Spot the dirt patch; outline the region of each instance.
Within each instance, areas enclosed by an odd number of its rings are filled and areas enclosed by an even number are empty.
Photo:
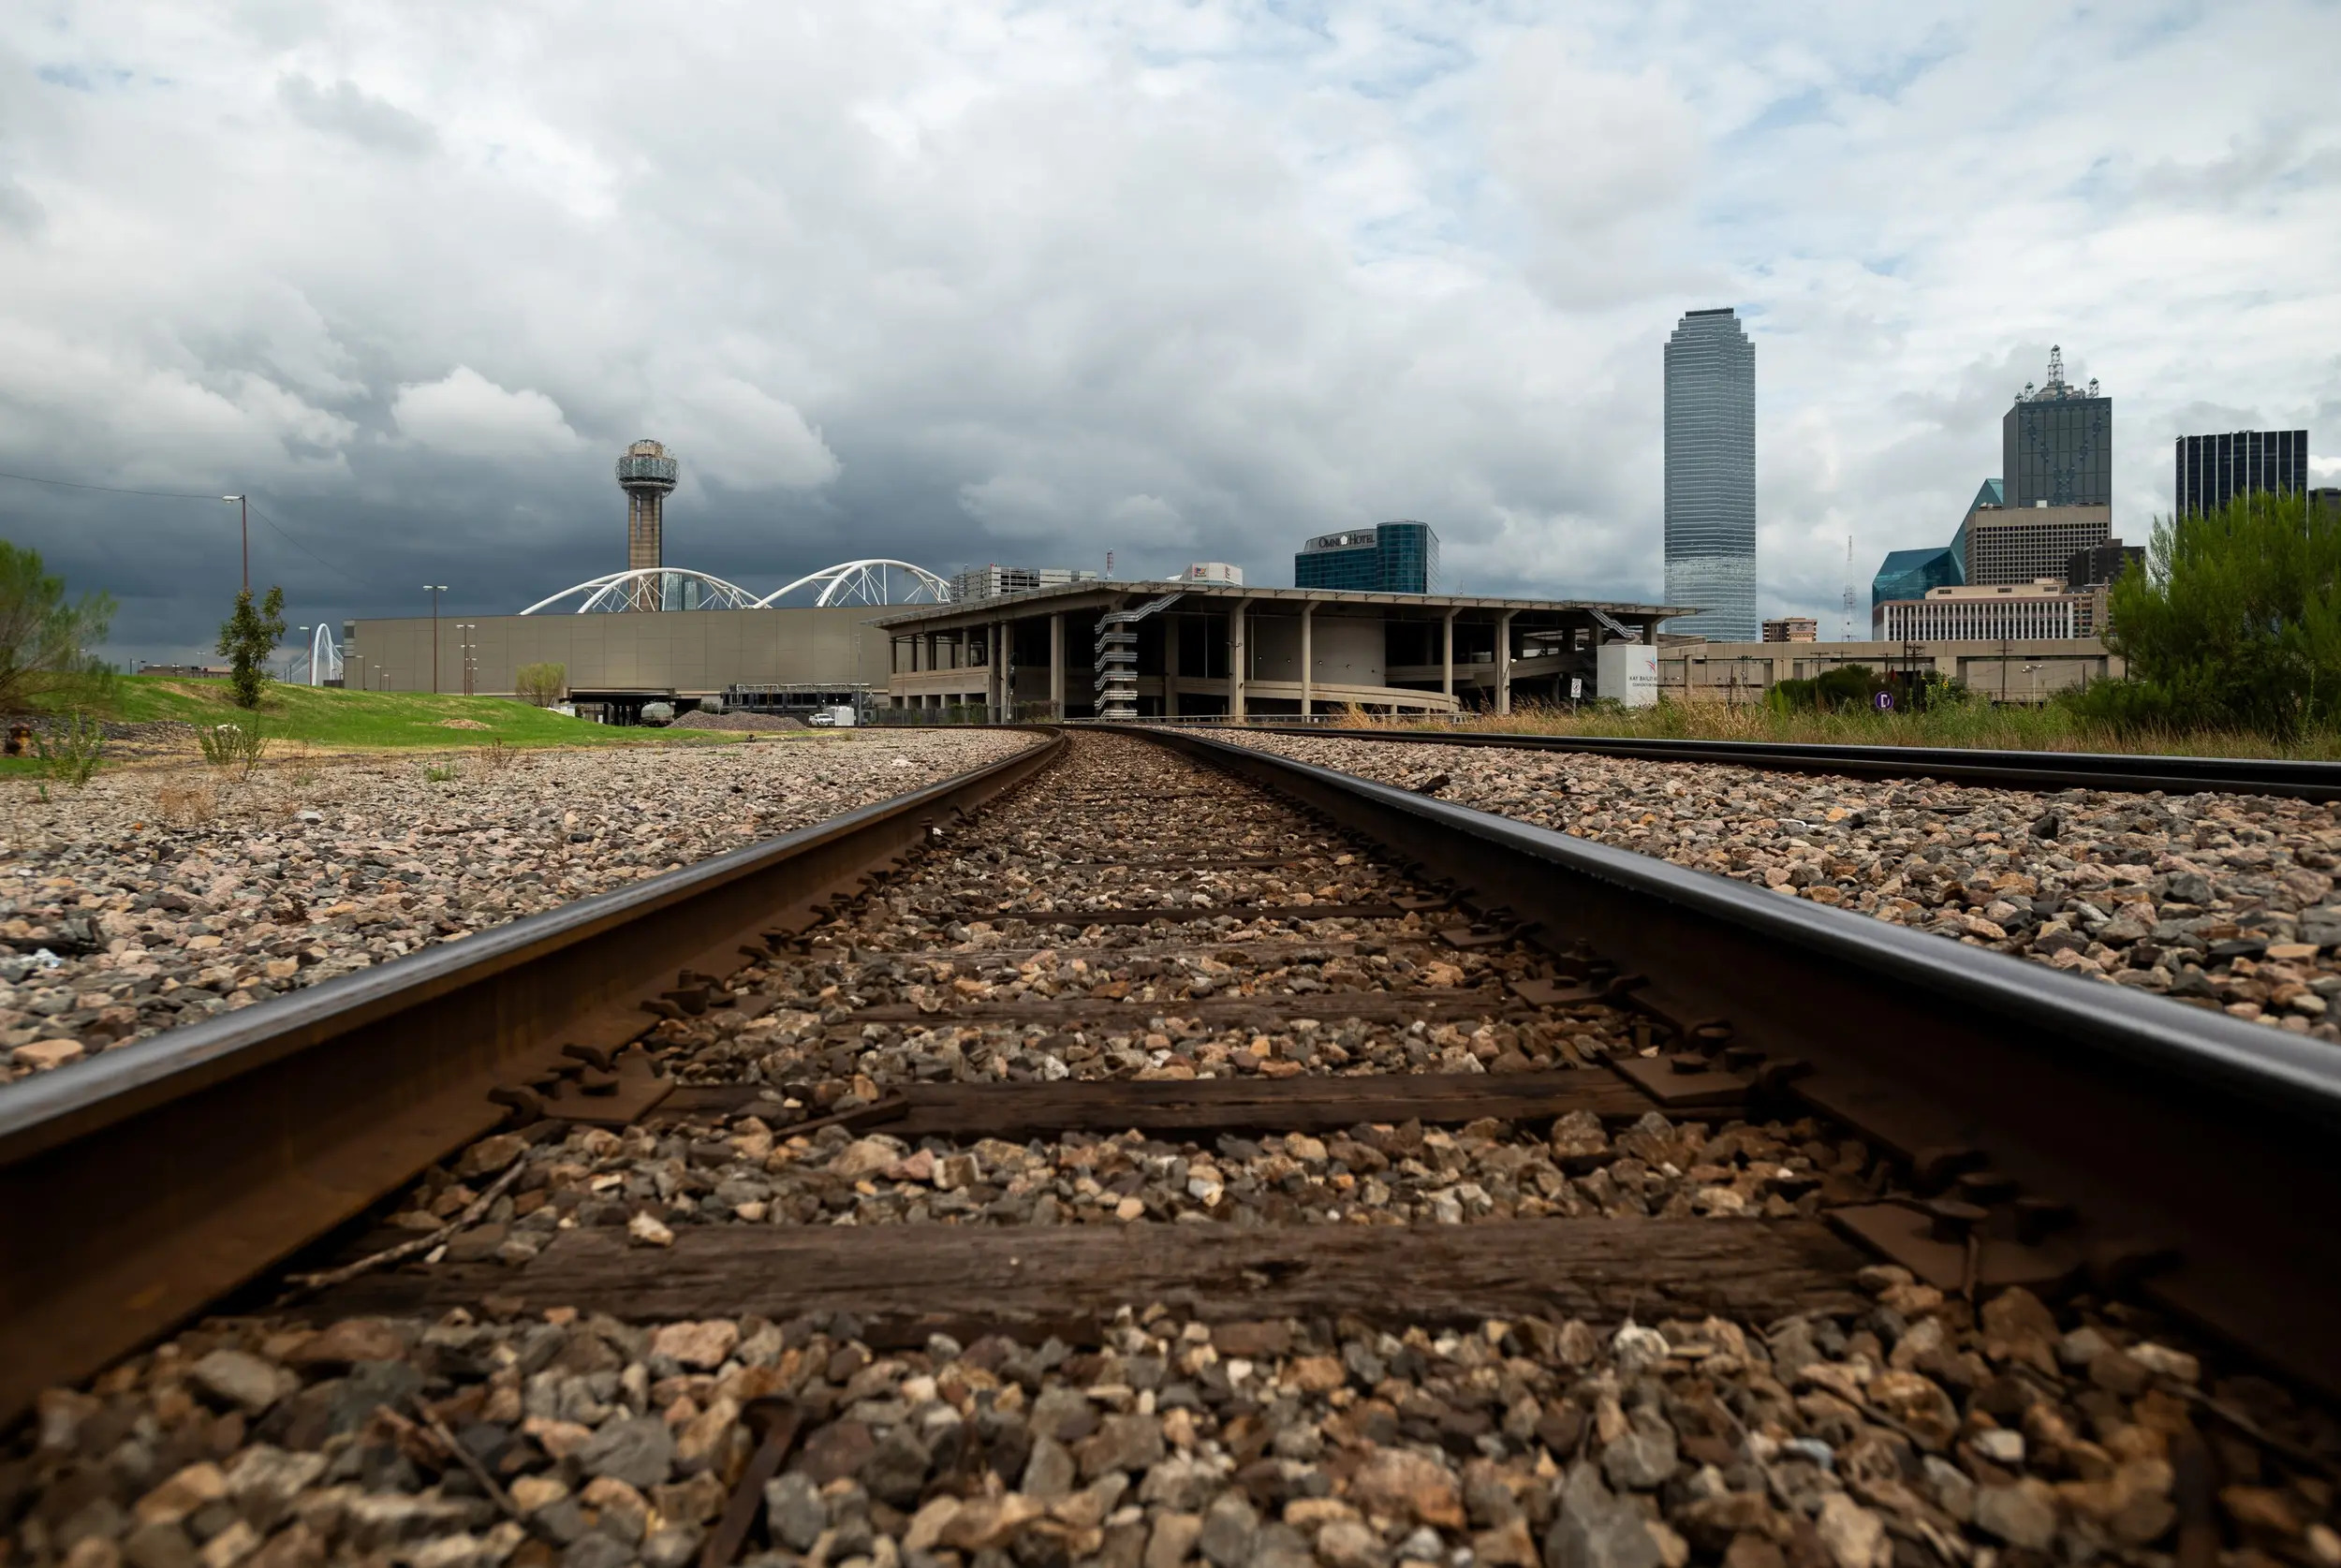
[[[436,727],[444,727],[455,729],[486,730],[492,726],[480,721],[458,718],[436,721]]]

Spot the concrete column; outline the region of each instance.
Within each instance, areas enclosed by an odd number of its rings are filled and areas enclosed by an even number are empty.
[[[1246,716],[1245,703],[1248,657],[1247,643],[1247,600],[1240,599],[1234,602],[1229,614],[1229,716],[1239,721]]]
[[[999,716],[1004,722],[1013,717],[1014,696],[1011,666],[1012,652],[1012,623],[1004,619],[994,623],[992,649],[994,671],[994,680],[999,694]]]
[[[1496,651],[1496,700],[1498,714],[1509,714],[1511,711],[1511,625],[1516,611],[1506,610],[1500,617]]]
[[[1178,685],[1181,656],[1181,620],[1174,614],[1166,614],[1164,618],[1164,713],[1166,717],[1178,715]]]
[[[1065,613],[1059,610],[1050,616],[1051,638],[1049,696],[1053,717],[1062,720],[1065,716],[1067,676],[1065,651]]]
[[[1442,692],[1451,698],[1454,693],[1454,625],[1459,607],[1450,607],[1445,613],[1443,624],[1443,655]]]
[[[1301,618],[1300,659],[1301,663],[1301,715],[1305,720],[1313,711],[1313,613],[1318,605],[1314,601],[1304,603]]]

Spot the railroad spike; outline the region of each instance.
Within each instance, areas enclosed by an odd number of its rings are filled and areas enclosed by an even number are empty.
[[[1940,1193],[1964,1173],[1984,1167],[1989,1158],[1981,1150],[1964,1146],[1936,1146],[1918,1150],[1911,1161],[1913,1186],[1923,1195]]]
[[[2018,1185],[2014,1179],[2001,1172],[1987,1169],[1962,1173],[1953,1184],[1964,1200],[1978,1205],[1990,1206],[2008,1202],[2017,1196]]]
[[[792,1400],[770,1396],[752,1399],[742,1408],[741,1419],[759,1440],[730,1495],[714,1531],[709,1535],[699,1557],[699,1568],[726,1568],[737,1559],[763,1502],[764,1487],[776,1475],[800,1428],[800,1412]]]
[[[1936,1199],[1921,1206],[1931,1222],[1930,1231],[1935,1239],[1948,1242],[1964,1240],[1988,1218],[1988,1211],[1974,1204],[1952,1199]]]

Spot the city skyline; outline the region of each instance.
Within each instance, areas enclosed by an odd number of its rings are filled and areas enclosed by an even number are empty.
[[[2283,0],[2164,15],[1927,6],[1828,16],[1758,5],[1724,16],[1587,7],[1559,17],[1343,5],[1314,20],[1207,1],[1157,12],[973,4],[926,17],[824,4],[679,32],[648,58],[590,4],[562,19],[299,10],[264,28],[238,11],[63,4],[0,18],[0,64],[20,111],[0,182],[0,470],[173,497],[0,486],[0,532],[121,600],[115,656],[199,651],[235,585],[229,492],[253,495],[254,567],[310,623],[406,608],[406,582],[449,582],[450,614],[504,609],[613,565],[610,456],[648,432],[682,456],[664,557],[765,589],[831,562],[884,553],[935,567],[1011,558],[1160,575],[1217,558],[1278,581],[1302,538],[1406,516],[1436,525],[1450,582],[1643,600],[1662,594],[1663,392],[1653,354],[1685,307],[1730,301],[1763,363],[1757,418],[1759,612],[1836,618],[1848,533],[1864,557],[1940,538],[1984,472],[2011,394],[2064,344],[2072,380],[2119,388],[2123,457],[2112,475],[2117,530],[2169,506],[2168,443],[2201,432],[2304,428],[2327,451],[2341,407],[2341,284],[2317,257],[2341,250],[2341,116],[2316,65],[2341,48],[2341,12]],[[2262,61],[2249,83],[2202,78],[2205,57]]]

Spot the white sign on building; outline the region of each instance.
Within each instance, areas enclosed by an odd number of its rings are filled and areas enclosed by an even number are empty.
[[[1613,699],[1629,708],[1655,706],[1658,697],[1656,649],[1651,644],[1616,642],[1601,644],[1597,652],[1597,696],[1605,699]]]

